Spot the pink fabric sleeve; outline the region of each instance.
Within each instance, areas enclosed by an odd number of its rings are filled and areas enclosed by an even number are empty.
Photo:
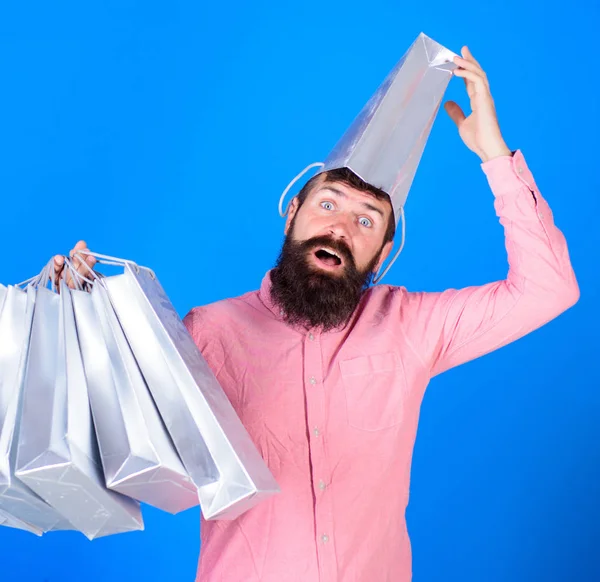
[[[551,209],[539,190],[521,152],[517,150],[513,156],[500,157],[481,165],[493,193],[496,213],[504,229],[509,268],[506,279],[480,286],[469,287],[458,290],[452,289],[439,293],[409,293],[412,308],[418,309],[420,325],[412,334],[421,345],[415,347],[431,371],[432,376],[488,353],[522,337],[552,320],[576,303],[579,297],[579,288],[573,271],[565,238],[554,222]]]

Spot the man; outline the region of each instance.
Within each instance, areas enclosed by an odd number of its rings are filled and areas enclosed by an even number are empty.
[[[387,285],[369,286],[371,278],[389,255],[395,228],[389,197],[344,169],[317,175],[292,202],[285,227],[286,239],[275,268],[266,275],[259,291],[191,310],[184,321],[283,491],[234,520],[201,523],[202,542],[197,581],[210,582],[408,582],[411,578],[411,549],[405,521],[411,461],[421,401],[431,377],[512,342],[555,318],[578,300],[579,292],[563,235],[554,225],[552,213],[537,187],[520,151],[511,153],[502,137],[485,73],[465,46],[454,73],[464,79],[472,111],[467,117],[455,102],[444,105],[466,145],[478,155],[495,199],[495,207],[505,233],[510,268],[506,279],[477,287],[434,293],[416,293]],[[86,248],[83,241],[73,251]],[[63,260],[56,258],[58,272]]]

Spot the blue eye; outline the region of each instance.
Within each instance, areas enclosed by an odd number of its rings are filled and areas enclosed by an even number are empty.
[[[331,202],[325,201],[321,203],[321,207],[322,207],[327,210],[333,210],[333,205]]]
[[[359,223],[364,226],[368,228],[372,227],[372,223],[371,220],[365,217],[361,217],[359,220]]]

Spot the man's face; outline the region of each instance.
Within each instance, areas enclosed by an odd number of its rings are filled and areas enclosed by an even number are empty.
[[[339,182],[325,182],[324,177],[316,182],[303,204],[299,205],[296,198],[292,201],[285,229],[286,238],[279,259],[271,277],[273,298],[283,309],[289,321],[327,330],[345,324],[356,308],[363,291],[367,287],[373,272],[377,271],[390,252],[393,243],[383,244],[392,210],[389,202]]]
[[[342,276],[347,271],[348,263],[352,260],[357,270],[364,272],[376,260],[373,270],[377,271],[391,250],[391,243],[382,249],[385,235],[392,210],[389,202],[376,199],[372,194],[359,191],[346,184],[322,181],[317,183],[302,205],[298,209],[297,198],[293,200],[287,220],[285,233],[297,242],[303,242],[318,237],[328,237],[332,242],[332,248],[317,245],[306,259],[315,271],[327,272],[333,276]]]

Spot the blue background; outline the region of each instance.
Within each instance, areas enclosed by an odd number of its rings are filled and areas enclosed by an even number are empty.
[[[290,179],[307,164],[323,158],[388,72],[421,30],[455,52],[467,43],[488,73],[508,146],[523,152],[567,239],[582,293],[580,303],[552,323],[508,347],[435,378],[425,396],[415,452],[408,522],[413,545],[415,581],[590,581],[600,579],[600,429],[598,273],[600,239],[598,154],[599,110],[595,36],[600,18],[597,2],[576,0],[564,5],[540,0],[467,3],[386,1],[218,2],[112,0],[101,2],[11,2],[0,7],[0,221],[0,281],[13,284],[35,274],[53,253],[65,253],[82,237],[98,252],[125,257],[154,268],[182,317],[191,307],[255,289],[281,248],[283,222],[277,214],[277,198]],[[507,267],[502,233],[478,159],[464,147],[443,109],[437,118],[408,200],[406,250],[384,281],[417,290],[437,290],[487,282],[505,277]],[[134,580],[193,580],[199,547],[198,509],[174,517],[146,507],[146,531],[88,542],[81,534],[55,533],[40,538],[0,527],[0,581],[115,582]],[[446,96],[467,105],[462,81],[453,79]]]

